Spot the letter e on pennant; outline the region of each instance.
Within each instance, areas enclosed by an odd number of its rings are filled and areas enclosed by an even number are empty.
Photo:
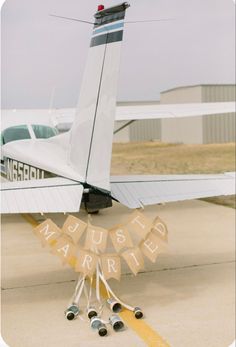
[[[143,241],[141,242],[140,247],[140,248],[142,252],[150,261],[154,263],[155,262],[157,257],[159,254],[164,252],[166,247],[162,240],[156,236],[153,232],[152,232],[148,234],[147,238]]]

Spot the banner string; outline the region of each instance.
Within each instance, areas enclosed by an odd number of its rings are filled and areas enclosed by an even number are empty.
[[[100,277],[106,288],[110,293],[113,297],[115,299],[119,302],[120,302],[121,305],[127,309],[134,312],[135,308],[125,303],[118,298],[112,290],[111,288],[101,273],[100,272]]]
[[[72,296],[69,302],[69,305],[74,302],[76,296],[79,288],[82,281],[82,274],[80,274],[78,278],[78,280],[76,286],[76,287]]]
[[[84,286],[85,282],[85,276],[83,276],[81,283],[81,285],[77,295],[76,296],[74,300],[75,303],[78,304],[82,293],[83,291]]]

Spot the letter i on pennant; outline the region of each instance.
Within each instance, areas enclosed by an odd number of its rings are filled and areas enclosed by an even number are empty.
[[[122,257],[124,258],[132,272],[133,272],[135,276],[140,270],[144,269],[144,262],[142,254],[139,248],[131,248],[133,249],[129,249],[122,253]]]

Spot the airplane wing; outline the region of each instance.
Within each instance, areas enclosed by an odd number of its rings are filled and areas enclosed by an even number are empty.
[[[5,182],[1,184],[1,213],[36,213],[43,212],[41,213],[60,212],[79,212],[83,191],[83,186],[78,182],[58,177],[54,178],[13,182]]]
[[[164,175],[142,176],[121,176],[111,177],[111,196],[129,208],[139,208],[144,206],[153,204],[177,201],[215,196],[235,194],[235,173],[231,172],[231,173],[212,175],[208,174],[204,175]]]
[[[160,119],[171,118],[192,117],[204,115],[224,114],[229,113],[234,113],[236,105],[235,102],[216,102],[214,103],[210,102],[208,103],[199,103],[173,104],[145,105],[140,105],[118,106],[116,112],[116,121],[125,121],[147,119]]]

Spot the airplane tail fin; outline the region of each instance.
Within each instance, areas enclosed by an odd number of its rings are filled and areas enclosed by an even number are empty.
[[[125,1],[124,3],[105,9],[100,4],[98,12],[95,15],[95,23],[90,46],[89,53],[81,88],[77,111],[70,135],[69,161],[71,166],[84,178],[84,182],[108,191],[110,191],[110,166],[114,123],[116,106],[116,98],[121,46],[123,35],[124,20],[126,9],[130,6]]]

